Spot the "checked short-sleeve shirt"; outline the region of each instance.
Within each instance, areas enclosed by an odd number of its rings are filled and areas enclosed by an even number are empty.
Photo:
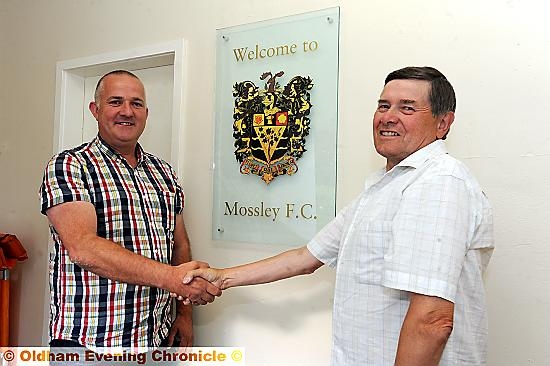
[[[137,147],[138,164],[134,169],[115,151],[97,136],[93,141],[55,155],[47,165],[40,191],[42,214],[55,205],[73,201],[85,201],[94,204],[97,218],[97,235],[114,242],[135,253],[170,265],[173,250],[176,215],[183,211],[183,193],[172,168],[167,163]],[[171,321],[171,300],[168,292],[161,289],[116,282],[87,271],[72,262],[55,229],[50,224],[50,229],[54,243],[49,265],[51,298],[50,311],[50,339],[63,339],[76,341],[93,350],[103,347],[130,347],[145,350],[158,346],[167,337]]]
[[[453,330],[442,355],[440,366],[478,366],[486,364],[487,340],[487,319],[482,276],[493,250],[492,213],[487,199],[476,181],[462,163],[448,155],[442,141],[436,141],[406,158],[388,172],[383,170],[367,181],[364,191],[308,244],[309,251],[322,262],[336,268],[336,278],[333,320],[333,339],[332,366],[389,366],[394,364],[401,326],[408,309],[410,292],[443,298],[454,303],[455,307]]]

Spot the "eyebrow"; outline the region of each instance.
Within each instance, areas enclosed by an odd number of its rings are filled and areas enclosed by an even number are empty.
[[[410,99],[401,99],[399,102],[399,104],[417,104],[417,101]],[[388,100],[380,99],[378,100],[378,104],[387,103],[391,103]]]
[[[124,100],[124,97],[120,96],[111,96],[106,100]],[[135,98],[130,98],[131,101],[139,101],[144,102],[144,100],[138,97],[133,97]]]

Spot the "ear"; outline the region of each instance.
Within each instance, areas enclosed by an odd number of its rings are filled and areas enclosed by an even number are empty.
[[[92,114],[97,121],[98,115],[98,107],[94,100],[89,103],[89,109]]]
[[[455,116],[454,112],[449,111],[438,117],[438,121],[437,130],[436,134],[438,139],[440,139],[444,138],[447,134],[451,126],[454,121]]]

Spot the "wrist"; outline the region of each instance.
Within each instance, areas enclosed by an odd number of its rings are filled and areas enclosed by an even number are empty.
[[[177,278],[175,267],[170,265],[162,264],[162,266],[159,270],[158,283],[156,287],[163,289],[170,292],[180,294],[178,290],[177,286],[174,285],[174,279]]]
[[[225,290],[235,286],[236,285],[233,280],[230,276],[227,268],[226,268],[218,270],[220,271],[220,288],[221,290]]]
[[[183,301],[180,301],[176,300],[176,314],[179,316],[191,316],[192,314],[193,307],[191,304],[187,305],[184,304]]]

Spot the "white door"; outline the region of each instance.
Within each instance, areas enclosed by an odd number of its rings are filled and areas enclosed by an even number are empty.
[[[135,75],[139,77],[143,83],[145,88],[147,105],[149,109],[149,115],[147,121],[145,130],[139,141],[145,151],[152,153],[157,156],[174,165],[175,161],[171,160],[172,134],[172,111],[173,89],[173,65],[169,65],[132,71]],[[83,110],[82,133],[81,142],[90,142],[97,134],[97,123],[88,108],[89,102],[93,100],[95,88],[100,76],[93,76],[85,78],[85,84]]]

